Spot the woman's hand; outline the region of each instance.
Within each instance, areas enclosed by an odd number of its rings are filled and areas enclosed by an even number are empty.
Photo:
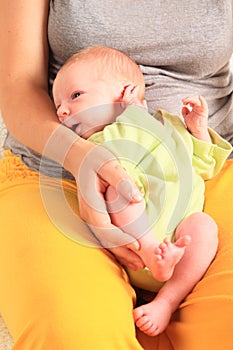
[[[135,252],[139,249],[139,244],[137,240],[122,231],[111,223],[111,220],[106,208],[105,197],[105,192],[109,185],[113,186],[119,194],[129,201],[138,202],[142,200],[141,194],[137,187],[110,151],[103,147],[92,143],[81,138],[79,138],[75,143],[68,154],[69,161],[66,159],[66,165],[72,160],[73,173],[77,182],[80,216],[87,224],[96,237],[100,242],[102,247],[106,248],[112,252],[122,264],[135,269],[144,267],[142,260]],[[79,164],[74,172],[74,158],[76,162],[79,157]]]
[[[83,232],[77,232],[77,236],[74,237],[77,241],[88,238],[86,242],[92,246],[98,245],[111,251],[122,264],[135,269],[145,266],[135,252],[139,249],[139,244],[137,240],[131,236],[123,232],[117,227],[112,224],[107,209],[105,201],[105,192],[110,184],[126,201],[137,202],[142,201],[142,195],[134,183],[119,163],[112,153],[102,146],[97,145],[80,137],[71,130],[60,124],[48,141],[43,153],[46,158],[48,157],[53,159],[64,166],[75,178],[77,185],[78,200],[80,217],[88,226],[92,232],[91,237],[83,228]],[[69,223],[74,212],[66,213]],[[57,196],[59,205],[64,199],[59,200]],[[53,204],[51,210],[53,213]],[[61,209],[60,212],[65,211]]]
[[[113,253],[113,254],[121,264],[122,265],[127,267],[135,271],[140,268],[142,269],[146,266],[145,265],[139,256],[130,249],[129,246],[121,246],[123,247],[118,247],[109,249],[107,249]]]

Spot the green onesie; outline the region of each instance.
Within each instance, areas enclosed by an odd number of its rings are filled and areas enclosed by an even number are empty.
[[[130,106],[117,118],[115,123],[105,127],[104,130],[91,136],[88,140],[107,147],[118,159],[127,172],[131,176],[141,191],[145,200],[148,225],[143,232],[137,232],[138,236],[143,235],[148,228],[152,229],[157,239],[161,242],[167,235],[172,239],[176,227],[184,218],[192,213],[202,211],[203,207],[205,186],[204,181],[216,175],[232,150],[231,145],[210,128],[209,132],[212,143],[204,142],[193,137],[188,131],[180,118],[163,110],[159,110],[152,116],[143,109],[136,106]],[[133,284],[144,289],[155,290],[158,284],[153,278],[148,269],[135,271],[128,270]],[[135,220],[140,220],[140,217]]]

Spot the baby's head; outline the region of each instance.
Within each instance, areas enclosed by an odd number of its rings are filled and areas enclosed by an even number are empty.
[[[116,117],[116,113],[113,113],[114,107],[109,107],[122,101],[125,89],[130,83],[138,87],[138,98],[143,101],[145,89],[144,78],[138,66],[133,60],[123,53],[115,49],[103,46],[94,46],[85,49],[77,53],[67,60],[58,73],[54,81],[53,90],[54,101],[59,119],[63,123],[72,128],[83,137],[87,138],[94,132],[103,129],[104,126],[112,123]],[[95,113],[83,113],[97,106],[105,106],[105,113],[98,113],[98,119]],[[76,124],[76,128],[72,127]],[[86,132],[88,130],[92,131]]]

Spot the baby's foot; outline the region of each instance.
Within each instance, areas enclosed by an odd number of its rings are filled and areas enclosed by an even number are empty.
[[[159,244],[159,246],[155,248],[153,257],[151,257],[150,266],[148,266],[154,278],[161,282],[166,281],[172,276],[175,267],[182,257],[185,251],[186,247],[189,243],[191,238],[187,235],[181,237],[174,243],[171,242],[169,238],[165,238],[163,242]]]
[[[133,315],[135,324],[139,329],[145,333],[150,336],[155,336],[159,334],[165,330],[170,320],[172,313],[171,306],[166,300],[162,299],[156,299],[156,297],[153,301],[145,305],[143,305],[133,310]]]

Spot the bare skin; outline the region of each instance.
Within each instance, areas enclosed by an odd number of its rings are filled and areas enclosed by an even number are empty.
[[[149,250],[151,249],[146,249],[143,243],[144,237],[139,240],[142,248],[138,250],[139,257],[140,255],[145,264],[149,269],[155,279],[162,282],[166,281],[171,278],[175,267],[182,257],[188,244],[190,243],[191,238],[187,235],[180,238],[174,243],[171,242],[169,238],[165,238],[162,243],[155,245],[150,255]],[[147,240],[149,244],[149,239],[147,239]]]
[[[165,330],[170,320],[173,310],[170,303],[165,299],[160,298],[156,298],[151,302],[149,303],[137,308],[133,310],[134,319],[135,323],[139,329],[145,333],[150,336],[154,336],[161,333],[164,329]]]
[[[155,279],[162,282],[167,281],[172,275],[175,267],[182,257],[188,244],[190,243],[190,237],[187,235],[176,240],[173,244],[168,237],[163,240],[163,242],[158,242],[153,232],[149,231],[140,237],[136,237],[141,247],[137,251],[137,253],[141,258],[145,265],[151,272]],[[121,211],[116,213],[112,212],[111,203],[120,195],[116,193],[115,189],[110,186],[107,190],[105,195],[108,203],[108,210],[113,213],[110,214],[112,223],[118,227],[121,227],[123,231],[132,235],[133,237],[138,228],[138,223],[133,220],[130,222],[132,218],[140,217],[140,226],[139,231],[144,232],[147,226],[147,218],[144,214],[144,203],[129,203],[128,207]]]
[[[218,242],[217,232],[218,232],[217,226],[213,219],[204,213],[195,213],[183,221],[178,227],[176,231],[176,237],[178,239],[188,232],[188,233],[191,238],[191,242],[186,248],[184,255],[175,268],[172,277],[166,282],[152,301],[147,304],[138,307],[133,310],[133,314],[135,323],[140,330],[150,336],[154,336],[159,334],[165,330],[173,313],[185,297],[202,277],[216,253]]]

